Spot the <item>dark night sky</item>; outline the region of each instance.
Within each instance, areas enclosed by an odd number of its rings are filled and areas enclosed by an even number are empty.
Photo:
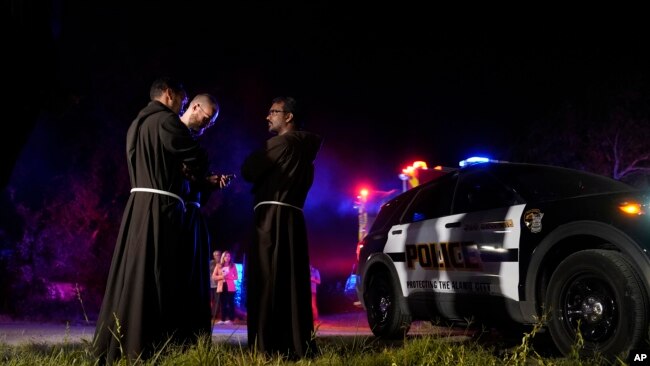
[[[308,200],[307,211],[318,263],[323,268],[332,250],[354,253],[356,222],[351,204],[360,182],[368,182],[381,191],[401,187],[397,175],[403,167],[416,159],[452,167],[468,155],[483,153],[499,159],[507,156],[510,146],[534,123],[539,123],[569,104],[595,111],[600,106],[589,104],[610,92],[648,81],[648,33],[638,31],[635,20],[613,14],[597,17],[534,13],[538,16],[471,16],[461,13],[451,14],[438,9],[382,7],[351,9],[347,6],[305,5],[295,8],[276,4],[249,6],[196,5],[192,1],[176,7],[154,3],[147,6],[113,2],[97,7],[62,2],[11,2],[10,62],[14,72],[17,110],[25,109],[14,151],[19,154],[40,114],[58,110],[72,99],[91,100],[120,121],[114,131],[120,140],[137,111],[147,103],[150,81],[162,74],[173,74],[184,80],[190,93],[211,92],[219,98],[223,109],[216,125],[204,137],[204,144],[210,149],[215,169],[237,172],[245,154],[268,137],[264,119],[272,98],[285,93],[296,97],[302,105],[308,128],[325,136],[324,147],[317,161],[316,182]],[[246,184],[238,183],[231,194],[239,209],[249,207]],[[335,215],[333,226],[323,213]],[[229,216],[222,208],[216,218]]]

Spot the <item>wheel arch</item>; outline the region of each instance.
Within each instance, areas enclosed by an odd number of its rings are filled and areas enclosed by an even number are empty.
[[[547,285],[553,272],[560,262],[570,254],[587,249],[604,249],[617,251],[623,254],[640,276],[647,294],[650,293],[650,261],[647,255],[641,247],[625,233],[617,228],[601,222],[593,221],[578,221],[560,226],[544,238],[533,251],[526,275],[525,282],[525,297],[526,301],[522,302],[522,314],[526,322],[532,322],[536,321],[535,317],[542,315],[545,295]]]
[[[379,271],[387,271],[395,283],[397,287],[401,289],[401,286],[399,282],[399,276],[391,258],[386,253],[375,253],[368,257],[367,261],[364,264],[361,274],[361,296],[358,297],[365,309],[365,295],[368,282],[371,275]]]

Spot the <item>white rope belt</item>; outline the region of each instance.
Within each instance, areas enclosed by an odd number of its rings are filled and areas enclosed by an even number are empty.
[[[291,207],[301,211],[303,211],[303,209],[299,207],[289,204],[277,201],[262,201],[255,205],[254,210],[259,206],[262,205],[277,205]]]
[[[130,192],[132,193],[135,192],[146,192],[160,194],[170,196],[175,198],[179,200],[183,208],[183,211],[185,211],[185,203],[183,199],[179,196],[173,193],[166,191],[156,189],[148,188],[132,188]]]

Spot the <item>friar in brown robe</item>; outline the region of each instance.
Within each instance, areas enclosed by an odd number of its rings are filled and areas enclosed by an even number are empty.
[[[279,354],[294,358],[310,356],[316,352],[311,304],[311,289],[308,247],[308,239],[303,207],[314,178],[314,161],[322,143],[322,138],[314,133],[301,130],[297,124],[295,99],[288,97],[279,97],[274,100],[267,117],[270,132],[278,134],[266,141],[266,146],[247,157],[241,169],[243,178],[253,184],[252,191],[254,199],[255,242],[251,245],[248,263],[246,264],[248,345],[252,348],[271,355]]]
[[[167,343],[185,343],[192,340],[194,331],[187,326],[188,308],[190,262],[182,258],[189,258],[187,231],[184,226],[185,206],[182,198],[188,177],[206,177],[208,165],[207,155],[190,133],[189,128],[203,128],[213,122],[217,112],[217,104],[212,96],[203,95],[192,100],[190,126],[181,121],[178,115],[186,94],[181,84],[165,77],[153,82],[150,93],[151,102],[140,111],[128,130],[126,142],[127,163],[132,189],[125,208],[115,247],[103,300],[93,341],[93,347],[100,364],[110,364],[124,357],[132,361],[139,359],[145,360]]]

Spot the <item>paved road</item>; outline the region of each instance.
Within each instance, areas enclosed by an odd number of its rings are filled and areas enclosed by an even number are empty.
[[[49,324],[18,322],[0,322],[0,343],[15,345],[26,343],[48,344],[63,343],[74,343],[86,341],[91,342],[95,328],[94,324],[82,325]],[[345,313],[321,316],[321,321],[316,328],[316,336],[372,336],[364,311],[353,311]],[[223,341],[241,344],[247,344],[247,334],[245,321],[227,325],[215,324],[213,328],[213,340],[218,341]],[[437,334],[465,336],[462,329],[455,330],[446,328],[435,327],[426,322],[414,322],[408,335],[425,334]]]

